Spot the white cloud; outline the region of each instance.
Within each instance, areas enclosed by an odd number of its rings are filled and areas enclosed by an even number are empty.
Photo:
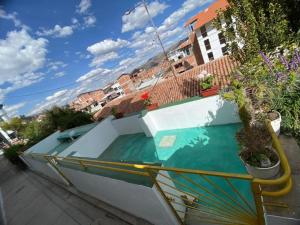
[[[97,76],[101,76],[109,74],[111,71],[112,70],[101,68],[96,68],[98,69],[94,69],[78,78],[76,81],[77,82],[89,82],[94,79],[95,79],[95,77],[98,79],[100,77],[96,77]]]
[[[44,74],[38,72],[44,65],[47,51],[46,47],[47,43],[47,39],[41,38],[35,39],[30,36],[25,29],[18,31],[12,31],[7,33],[6,39],[0,39],[0,81],[0,85],[5,83],[10,84],[5,88],[0,89],[0,99],[4,97],[4,95],[12,91],[32,84],[38,82],[42,79]]]
[[[29,115],[34,115],[50,108],[56,105],[59,106],[65,105],[70,98],[73,92],[73,90],[64,89],[56,92],[53,94],[45,98],[45,100],[38,104],[36,104],[32,111],[27,114]]]
[[[114,51],[118,49],[127,46],[129,42],[125,40],[119,38],[115,41],[111,39],[106,39],[97,43],[94,44],[88,47],[87,50],[88,51],[92,54],[95,55],[105,54],[109,52]]]
[[[47,64],[48,69],[49,67],[48,72],[51,71],[56,71],[60,69],[62,69],[68,66],[67,65],[67,64],[61,61],[52,61]]]
[[[128,14],[128,13],[122,16],[122,23],[123,21],[122,28],[122,32],[127,32],[135,29],[142,28],[148,23],[149,19],[147,14],[143,5],[139,5],[136,9],[132,11]],[[164,11],[168,6],[164,3],[161,3],[157,1],[153,1],[155,2],[151,2],[148,6],[148,9],[150,14],[153,18]]]
[[[17,18],[17,14],[16,12],[12,13],[7,13],[2,9],[0,7],[0,18],[13,21],[14,25],[17,27],[21,27],[22,25],[21,21],[18,19]]]
[[[83,18],[84,19],[84,23],[85,27],[90,27],[95,25],[96,21],[96,17],[92,15],[90,15]]]
[[[77,24],[79,22],[77,18],[72,18],[71,20],[72,24]]]
[[[40,36],[51,36],[59,38],[61,38],[69,36],[73,34],[73,27],[71,26],[66,26],[62,27],[59,25],[55,25],[54,28],[48,30],[43,28],[41,31],[37,31],[36,34]]]
[[[121,48],[126,46],[130,43],[128,41],[121,39],[114,40],[110,39],[106,39],[102,41],[101,41],[90,46],[87,49],[94,57],[91,63],[90,62],[90,66],[99,66],[108,61],[111,60],[115,59],[119,57],[117,52],[116,51]]]
[[[90,66],[100,66],[104,63],[111,60],[116,59],[119,57],[117,53],[115,52],[110,52],[108,53],[94,57],[91,63],[90,62]]]
[[[18,115],[20,109],[24,107],[26,104],[26,102],[21,102],[13,105],[9,105],[9,106],[4,105],[4,108],[7,113],[9,117],[13,117],[17,116],[17,113]]]
[[[65,105],[75,98],[78,95],[83,92],[93,90],[102,87],[106,84],[111,81],[113,76],[115,76],[115,74],[111,71],[107,69],[99,68],[97,68],[87,73],[82,76],[77,80],[78,84],[78,86],[72,89],[66,89],[58,91],[52,94],[47,97],[40,103],[35,105],[34,109],[27,114],[29,115],[33,115],[39,113],[52,107],[56,105],[61,106]]]
[[[54,76],[57,78],[65,76],[65,72],[61,71],[61,72],[54,73],[56,74]]]
[[[56,98],[61,97],[67,93],[67,89],[63,89],[65,90],[61,90],[56,92],[52,95],[47,97],[46,98],[47,101],[50,101]]]
[[[79,5],[77,7],[77,12],[81,14],[86,13],[91,6],[91,0],[81,0]]]

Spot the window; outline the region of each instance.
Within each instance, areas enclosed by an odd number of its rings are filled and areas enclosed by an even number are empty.
[[[222,51],[223,55],[228,55],[228,51],[226,46],[224,46],[223,48],[222,46]]]
[[[208,39],[204,41],[204,44],[206,48],[206,50],[210,50],[211,48],[210,44],[209,39]]]
[[[207,33],[205,25],[201,27],[200,26],[200,30],[202,37],[207,37]]]
[[[192,32],[194,29],[194,27],[196,23],[196,21],[194,21],[194,22],[190,24],[190,28]]]
[[[225,44],[226,42],[225,38],[223,34],[224,33],[219,33],[218,35],[220,43],[221,44]]]
[[[211,52],[207,54],[209,59],[209,61],[214,60],[214,57],[212,52]]]
[[[188,47],[186,50],[185,48],[186,55],[190,55],[190,49]]]

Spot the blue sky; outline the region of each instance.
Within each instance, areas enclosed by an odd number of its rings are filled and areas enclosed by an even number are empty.
[[[158,45],[152,28],[143,7],[138,5],[139,1],[121,0],[106,1],[98,0],[70,0],[66,1],[56,0],[29,0],[23,1],[11,0],[9,1],[0,1],[0,102],[5,104],[5,108],[11,116],[23,114],[30,115],[40,112],[54,105],[64,105],[82,92],[102,87],[123,73],[130,71],[161,51]],[[147,5],[166,47],[177,41],[187,36],[187,31],[183,26],[187,19],[208,6],[213,0],[149,0]],[[136,6],[138,6],[128,16],[124,13]]]

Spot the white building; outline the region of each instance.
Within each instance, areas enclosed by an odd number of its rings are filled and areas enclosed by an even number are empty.
[[[11,143],[12,141],[8,133],[5,131],[0,127],[0,140],[1,144],[3,142],[7,144]],[[10,119],[7,113],[3,107],[3,104],[0,104],[0,122],[6,122],[10,120]]]
[[[224,36],[222,32],[213,27],[212,21],[217,17],[217,11],[227,9],[225,8],[229,6],[226,0],[218,0],[212,4],[207,8],[190,19],[186,22],[185,26],[188,26],[191,31],[195,31],[196,33],[199,44],[204,62],[205,63],[210,61],[224,56],[228,54],[226,46],[226,41]]]

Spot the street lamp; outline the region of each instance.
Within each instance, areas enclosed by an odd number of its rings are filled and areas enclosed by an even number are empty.
[[[151,25],[154,29],[156,36],[161,47],[163,51],[164,56],[168,63],[170,68],[171,68],[172,73],[178,86],[179,87],[180,87],[178,82],[177,77],[171,63],[168,59],[167,53],[164,47],[161,39],[156,26],[155,25],[153,20],[150,14],[148,9],[146,0],[142,0],[142,2],[138,3],[134,8],[126,12],[125,15],[129,15],[133,10],[142,5],[145,9],[149,19],[151,23]]]

